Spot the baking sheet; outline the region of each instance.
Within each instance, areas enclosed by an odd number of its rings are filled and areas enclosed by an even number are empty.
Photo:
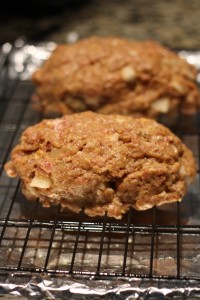
[[[161,297],[190,299],[199,295],[200,287],[200,228],[200,203],[199,170],[196,179],[178,208],[176,203],[162,206],[153,210],[142,212],[133,212],[131,219],[131,225],[127,235],[127,229],[128,216],[118,223],[107,219],[107,228],[104,227],[104,220],[100,218],[96,223],[84,216],[81,226],[76,215],[59,213],[57,227],[54,226],[58,208],[45,209],[35,202],[27,202],[21,193],[17,179],[10,179],[3,173],[0,182],[0,222],[1,228],[0,263],[2,270],[0,281],[0,295],[15,295],[27,298],[72,299],[89,299],[93,294],[93,299],[100,299],[105,296],[109,299],[139,299],[143,298],[162,299]],[[27,126],[35,123],[42,117],[31,108],[30,98],[33,92],[33,87],[30,82],[31,73],[46,60],[56,45],[52,42],[36,45],[25,44],[23,40],[17,40],[14,45],[7,43],[2,46],[1,50],[0,103],[3,113],[0,128],[0,157],[3,162],[10,157],[8,152],[14,146],[22,132]],[[189,117],[182,116],[177,128],[172,129],[180,134],[182,139],[192,150],[199,166],[199,117],[198,113]],[[200,52],[180,50],[178,54],[193,64],[200,70]],[[177,246],[180,250],[179,265],[180,270],[177,270]],[[99,251],[103,241],[98,277],[96,275],[100,256]],[[127,246],[126,267],[123,271],[126,240]],[[177,236],[177,220],[181,228],[181,235]],[[154,228],[152,224],[157,225],[153,237],[154,241],[152,250],[152,233]],[[177,272],[180,272],[181,280],[176,280]],[[73,274],[69,274],[73,260]],[[177,219],[177,212],[180,208],[180,218]],[[73,258],[75,245],[77,249],[76,254]],[[10,205],[14,198],[13,206],[10,211]],[[80,230],[77,243],[77,233],[79,228]],[[102,230],[104,229],[104,235],[102,241]],[[3,225],[7,222],[5,231]],[[46,273],[43,269],[51,271]]]

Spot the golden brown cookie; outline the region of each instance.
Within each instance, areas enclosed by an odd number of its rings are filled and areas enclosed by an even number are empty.
[[[196,173],[196,165],[192,152],[169,129],[153,120],[145,118],[134,118],[130,116],[114,115],[107,115],[90,112],[82,112],[50,120],[46,119],[37,124],[26,129],[22,135],[19,144],[13,149],[10,161],[4,166],[8,176],[21,177],[23,192],[29,200],[39,198],[43,206],[47,207],[58,204],[74,212],[78,212],[84,207],[85,213],[91,216],[102,216],[107,211],[109,217],[120,218],[128,211],[129,207],[133,207],[137,210],[145,210],[166,203],[181,201],[187,191],[187,187],[194,178]]]
[[[161,114],[173,113],[181,107],[185,113],[190,113],[195,111],[200,100],[198,87],[196,83],[197,70],[185,60],[169,49],[154,41],[132,41],[120,38],[110,37],[93,37],[80,40],[74,44],[59,44],[50,57],[39,70],[33,74],[32,79],[35,86],[36,95],[34,97],[41,110],[48,112],[57,112],[63,114],[67,114],[89,110],[106,114],[118,113],[119,114],[128,114],[140,116],[156,117]]]

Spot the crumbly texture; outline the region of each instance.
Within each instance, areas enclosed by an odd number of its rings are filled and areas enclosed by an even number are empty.
[[[12,150],[11,160],[4,166],[8,176],[19,176],[22,182],[23,192],[29,200],[39,198],[43,206],[59,205],[74,212],[78,212],[84,207],[85,213],[91,216],[103,216],[106,211],[109,217],[120,218],[131,206],[137,210],[145,210],[166,203],[180,201],[186,192],[189,184],[194,178],[196,171],[196,165],[192,152],[167,128],[151,119],[143,118],[134,118],[130,116],[100,114],[92,112],[84,112],[64,116],[60,118],[44,120],[37,124],[26,129],[22,135],[20,143]]]
[[[91,37],[80,40],[74,44],[60,44],[53,52],[48,60],[32,75],[32,80],[35,85],[35,94],[33,97],[34,106],[46,112],[57,112],[63,114],[69,114],[89,110],[105,114],[117,113],[151,117],[155,118],[160,115],[176,113],[181,108],[184,113],[193,113],[199,105],[200,100],[198,87],[196,82],[197,70],[183,58],[179,57],[176,53],[154,41],[132,41],[120,38],[110,37]]]

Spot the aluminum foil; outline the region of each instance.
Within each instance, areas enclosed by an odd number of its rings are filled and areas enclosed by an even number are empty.
[[[21,80],[28,80],[32,74],[49,56],[53,49],[55,49],[56,45],[54,42],[48,42],[44,44],[42,43],[36,46],[32,44],[26,44],[23,39],[17,39],[14,44],[6,43],[2,46],[1,51],[1,57],[5,57],[10,54],[8,71],[8,75],[12,79],[17,77]]]
[[[130,279],[126,279],[121,278],[110,280],[100,280],[96,281],[92,278],[88,280],[83,278],[74,278],[71,276],[65,276],[65,277],[58,275],[55,277],[48,275],[14,274],[0,276],[6,281],[0,283],[1,295],[17,296],[24,299],[66,299],[81,300],[92,299],[96,300],[103,299],[124,300],[147,299],[200,299],[200,286],[197,282],[191,281],[183,281],[179,282],[173,281],[167,281],[143,280],[134,278]],[[15,298],[7,298],[11,300]]]
[[[13,272],[0,272],[0,295],[9,299],[16,297],[23,299],[92,299],[111,299],[122,300],[145,299],[200,299],[200,282],[199,278],[200,262],[200,253],[199,249],[200,235],[185,235],[182,239],[182,252],[185,256],[181,263],[182,275],[191,277],[195,280],[171,280],[159,279],[159,276],[176,276],[176,249],[177,237],[175,233],[167,235],[159,235],[157,255],[154,259],[153,270],[158,279],[130,277],[101,276],[97,277],[85,275],[77,275],[61,274],[53,275],[49,273]],[[3,78],[17,79],[24,81],[30,80],[32,74],[49,56],[56,46],[53,42],[43,43],[35,45],[29,44],[20,39],[13,44],[6,43],[2,46],[0,68],[5,69],[6,60],[9,55],[9,63],[5,73],[1,73],[1,85],[5,88],[7,83]],[[148,276],[150,260],[149,255],[152,234],[138,233],[134,236],[129,236],[129,244],[133,245],[133,238],[137,239],[138,249],[129,249],[126,270],[143,275]],[[29,238],[30,244],[23,260],[23,267],[30,267],[40,268],[44,262],[52,230],[39,229],[31,232]],[[54,238],[53,248],[48,263],[48,268],[62,270],[70,266],[74,244],[74,235],[67,234],[64,239],[62,230],[56,230]],[[106,231],[104,239],[105,248],[101,260],[101,268],[103,272],[114,273],[121,272],[123,262],[121,258],[124,250],[121,240],[125,237],[112,235]],[[79,239],[79,245],[85,245],[81,253],[77,254],[75,267],[77,271],[84,267],[85,274],[91,272],[99,254],[99,241],[102,235],[96,230],[90,233],[82,234]],[[0,249],[0,266],[17,266],[21,253],[26,230],[18,230],[12,227],[6,230],[6,238],[3,245]],[[182,202],[180,221],[182,225],[200,225],[200,217],[199,178],[197,177],[189,192]],[[18,219],[23,218],[30,219],[34,205],[27,203],[23,196],[19,193],[12,218]],[[10,186],[9,191],[1,189],[0,204],[2,211],[7,212],[8,199],[12,198],[15,191],[16,184],[12,182],[3,174],[1,181],[2,186]],[[167,225],[165,217],[167,213],[169,223],[175,220],[176,203],[158,208],[159,223]],[[200,70],[200,51],[182,51],[178,54]],[[197,160],[199,159],[198,146],[198,137],[185,134],[183,138],[185,143],[192,148]],[[144,212],[142,222],[148,222],[151,217],[151,212]],[[38,219],[43,218],[46,213],[45,209],[39,209]],[[135,222],[141,222],[141,213],[135,213]],[[66,254],[62,251],[62,247],[70,249]],[[200,84],[200,76],[198,75],[198,81]],[[52,215],[56,213],[52,209]],[[132,258],[131,252],[135,252]]]

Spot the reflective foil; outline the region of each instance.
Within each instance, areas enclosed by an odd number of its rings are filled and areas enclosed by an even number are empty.
[[[54,277],[50,275],[18,274],[10,274],[6,275],[1,275],[1,281],[0,285],[1,291],[1,295],[17,296],[24,299],[82,299],[96,299],[94,300],[103,299],[123,300],[146,299],[200,299],[200,285],[198,282],[194,281],[152,280],[139,279],[135,278],[127,279],[120,278],[107,280],[100,280],[96,281],[92,278],[88,279],[69,276],[64,276],[58,275]]]

